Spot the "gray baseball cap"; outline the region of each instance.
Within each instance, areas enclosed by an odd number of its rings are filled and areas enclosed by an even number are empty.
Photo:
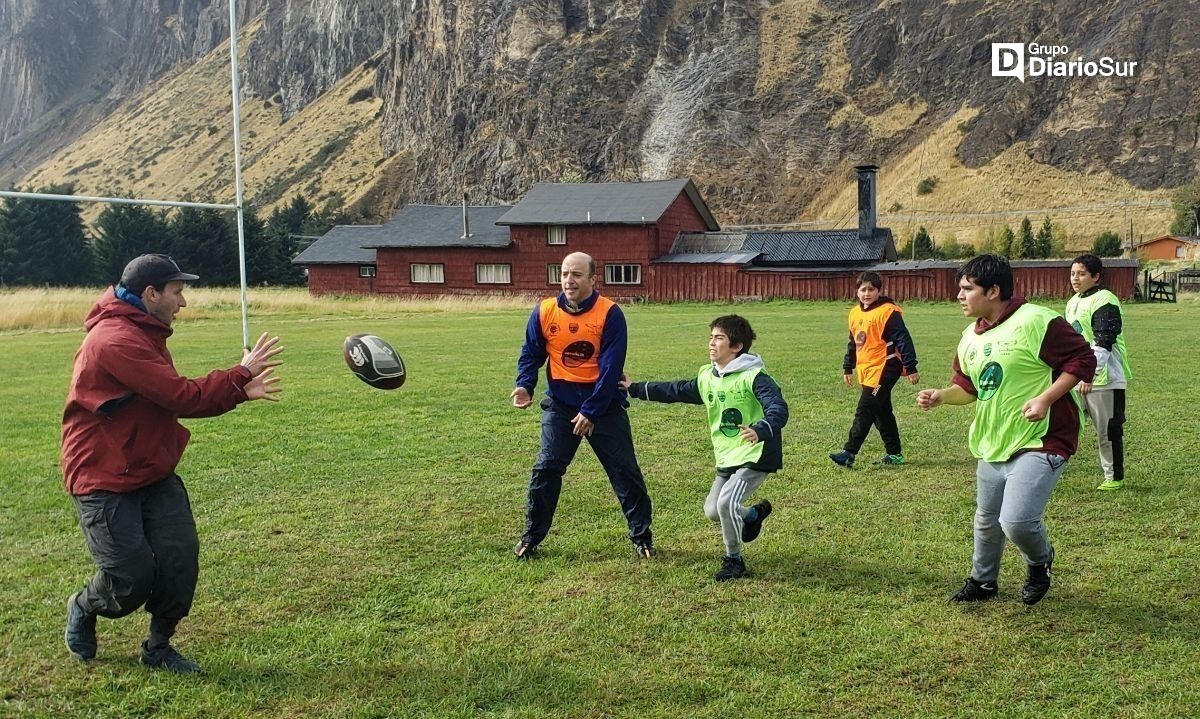
[[[196,275],[182,272],[176,262],[169,256],[162,254],[144,254],[134,259],[127,264],[122,273],[120,283],[129,291],[140,296],[146,287],[160,285],[173,280],[192,281],[199,279]]]

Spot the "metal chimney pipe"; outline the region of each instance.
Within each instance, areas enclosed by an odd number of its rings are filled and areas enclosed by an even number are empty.
[[[460,239],[467,239],[471,237],[469,225],[469,221],[467,205],[467,194],[464,191],[462,203],[462,212],[463,234]]]
[[[858,236],[860,240],[872,240],[875,234],[877,219],[876,174],[880,167],[872,164],[855,166],[858,180]]]

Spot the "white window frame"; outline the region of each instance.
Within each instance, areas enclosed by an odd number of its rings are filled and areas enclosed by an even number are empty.
[[[548,282],[549,285],[561,285],[562,277],[562,265],[557,263],[556,264],[547,264]]]
[[[361,278],[372,278],[376,277],[376,265],[360,265],[358,269],[358,276]]]
[[[547,245],[567,245],[567,227],[564,225],[547,225]]]
[[[476,263],[475,270],[476,284],[503,284],[507,285],[512,283],[512,265],[508,263]]]
[[[1175,248],[1175,257],[1178,259],[1187,257],[1187,249],[1184,245],[1180,245]]]
[[[606,285],[642,285],[642,265],[634,263],[606,263],[604,266],[604,281]]]
[[[414,284],[445,284],[445,265],[442,263],[410,263],[410,282]]]

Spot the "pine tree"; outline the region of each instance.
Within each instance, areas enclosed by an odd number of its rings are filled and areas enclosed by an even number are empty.
[[[1101,257],[1118,257],[1122,254],[1121,239],[1117,233],[1112,231],[1107,231],[1100,234],[1096,239],[1093,245],[1093,253]]]
[[[1037,252],[1037,257],[1043,258],[1047,258],[1051,256],[1053,252],[1053,227],[1050,219],[1047,215],[1035,238],[1035,244]]]
[[[198,275],[200,285],[239,285],[239,270],[237,254],[236,225],[231,230],[231,224],[219,210],[186,207],[180,210],[171,220],[174,243],[171,253],[183,271]]]
[[[83,286],[92,276],[92,254],[78,203],[24,198],[9,198],[0,212],[3,216],[2,269],[5,284]],[[48,194],[74,194],[74,185],[66,184],[40,188],[36,192]]]
[[[1038,257],[1038,250],[1031,223],[1028,217],[1024,217],[1020,227],[1019,233],[1018,252],[1020,258],[1033,259]]]
[[[150,253],[170,253],[174,245],[171,227],[165,212],[138,205],[113,204],[107,207],[98,217],[95,227],[96,236],[93,245],[95,256],[95,279],[103,284],[114,284],[119,280],[122,270],[129,261],[140,255]]]

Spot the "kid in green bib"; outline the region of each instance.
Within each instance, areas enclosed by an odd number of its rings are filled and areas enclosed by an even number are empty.
[[[1103,266],[1099,257],[1088,254],[1075,258],[1070,271],[1070,281],[1076,293],[1067,303],[1065,318],[1090,344],[1098,362],[1094,379],[1081,382],[1077,388],[1085,409],[1097,432],[1099,454],[1104,480],[1096,489],[1115,490],[1123,486],[1124,474],[1123,427],[1125,421],[1126,391],[1128,381],[1132,376],[1127,357],[1123,328],[1123,314],[1119,298],[1101,284]]]
[[[1016,545],[1027,564],[1027,577],[1020,596],[1026,605],[1037,604],[1049,590],[1054,550],[1043,522],[1045,507],[1069,457],[1076,451],[1080,424],[1080,410],[1070,391],[1081,378],[1094,376],[1096,360],[1086,342],[1057,313],[1013,296],[1013,273],[1006,259],[985,254],[968,261],[958,272],[958,300],[964,314],[977,320],[963,332],[954,360],[951,386],[919,391],[917,405],[926,410],[943,405],[976,404],[968,439],[970,450],[978,460],[972,572],[961,589],[949,598],[954,602],[977,602],[997,595],[1000,564],[1006,538]]]
[[[695,378],[664,382],[626,382],[630,398],[669,403],[680,402],[705,405],[716,466],[716,475],[705,503],[705,515],[720,525],[726,552],[720,570],[713,576],[717,582],[743,577],[747,572],[741,554],[742,544],[756,538],[773,507],[766,499],[748,508],[743,504],[769,474],[782,468],[781,431],[788,419],[788,407],[776,382],[767,374],[761,358],[748,352],[756,336],[747,320],[735,314],[716,318],[710,325],[709,363],[699,369]]]

